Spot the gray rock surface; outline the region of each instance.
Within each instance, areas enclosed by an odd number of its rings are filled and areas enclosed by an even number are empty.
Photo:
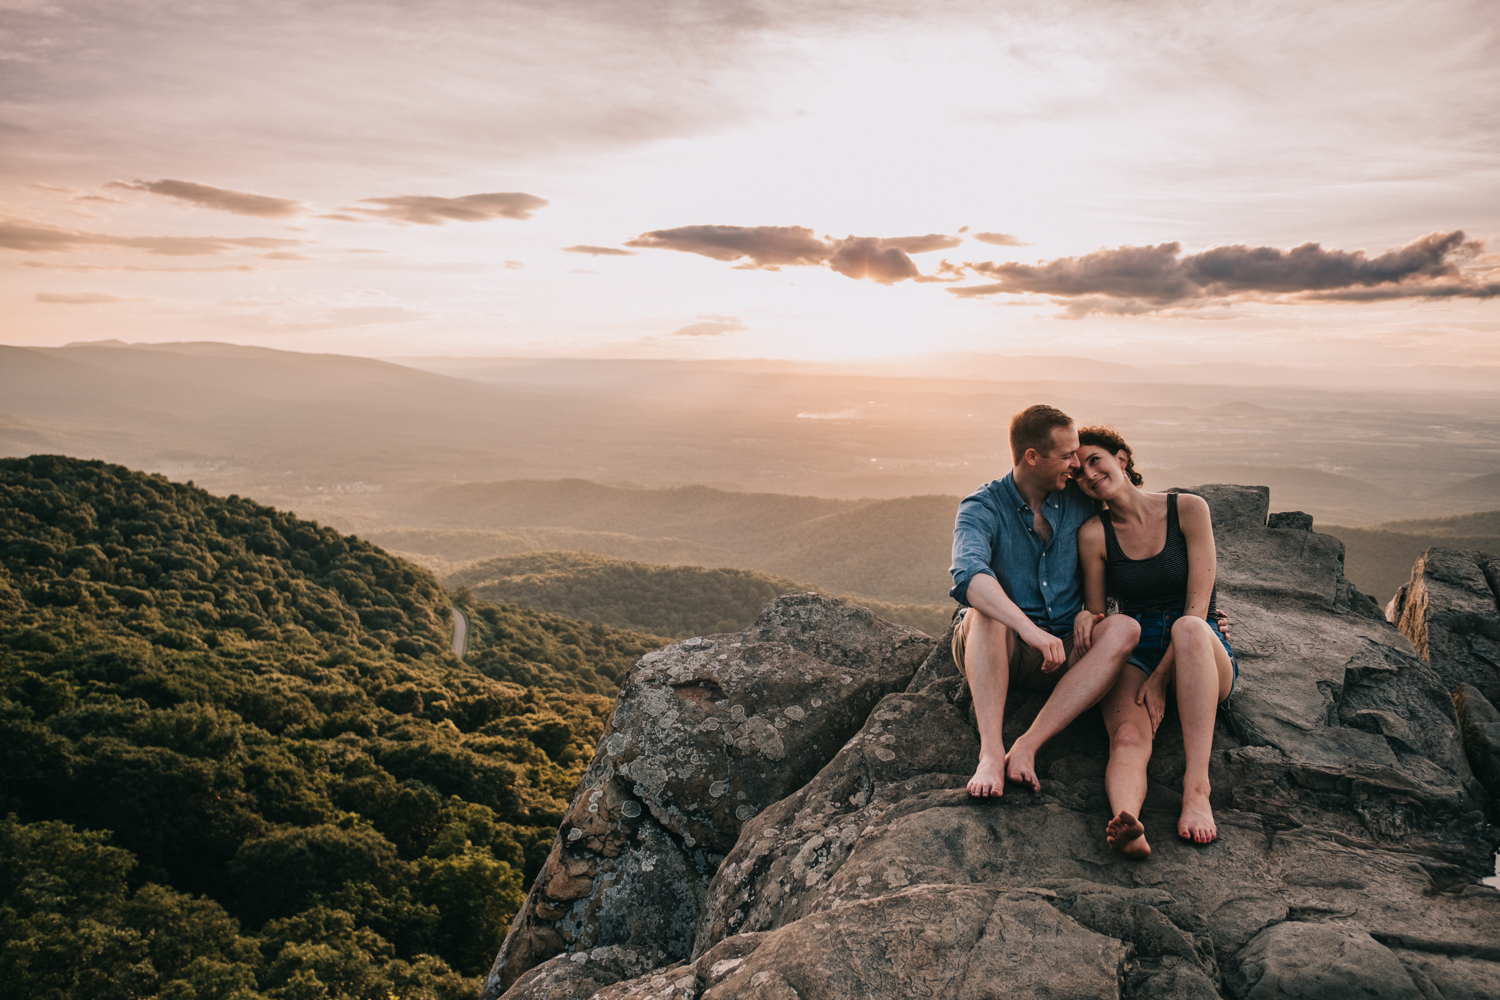
[[[1408,637],[1450,690],[1456,692],[1464,682],[1476,688],[1493,704],[1500,703],[1500,587],[1500,556],[1473,550],[1431,548],[1416,560],[1410,580],[1400,588],[1387,610],[1386,617]]]
[[[1220,603],[1232,616],[1241,685],[1218,725],[1211,771],[1220,838],[1201,847],[1174,838],[1184,754],[1174,713],[1157,735],[1144,818],[1156,850],[1147,862],[1127,862],[1104,845],[1106,738],[1097,712],[1087,713],[1040,754],[1041,794],[1011,787],[1002,799],[974,802],[963,789],[978,754],[971,704],[943,639],[931,641],[820,597],[783,598],[746,633],[679,645],[636,667],[549,862],[498,959],[485,995],[536,998],[1041,997],[1491,997],[1500,971],[1500,893],[1475,883],[1490,870],[1483,787],[1472,775],[1452,697],[1437,673],[1342,575],[1342,545],[1312,530],[1305,516],[1268,519],[1268,490],[1209,485],[1220,556]],[[789,705],[818,710],[823,739],[788,725],[776,731],[783,753],[748,719],[772,720]],[[1039,696],[1013,696],[1004,725],[1011,740],[1041,708]],[[738,719],[732,742],[702,738],[708,719]],[[723,809],[712,788],[729,789],[751,809]]]
[[[811,593],[780,598],[768,606],[752,626],[738,634],[692,638],[646,655],[629,673],[593,761],[584,776],[543,870],[514,922],[485,989],[494,997],[532,966],[563,951],[578,953],[615,945],[673,960],[685,958],[691,949],[703,891],[747,820],[809,780],[863,724],[872,706],[886,693],[903,687],[930,650],[932,641],[920,632],[883,621],[866,610]]]

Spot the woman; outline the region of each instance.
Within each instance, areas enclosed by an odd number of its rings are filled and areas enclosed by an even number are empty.
[[[1112,427],[1084,427],[1080,432],[1078,484],[1087,495],[1105,502],[1108,509],[1079,528],[1078,540],[1086,609],[1102,618],[1107,596],[1117,599],[1120,612],[1138,619],[1142,635],[1122,674],[1101,705],[1112,746],[1104,784],[1114,816],[1105,830],[1111,848],[1130,858],[1145,859],[1151,850],[1139,817],[1147,786],[1147,768],[1154,736],[1164,714],[1169,692],[1175,696],[1187,755],[1178,837],[1200,844],[1212,843],[1218,833],[1210,804],[1209,762],[1217,707],[1231,695],[1238,671],[1229,642],[1210,621],[1215,611],[1216,553],[1208,503],[1196,495],[1145,492],[1129,446]],[[1077,638],[1088,649],[1089,635]]]

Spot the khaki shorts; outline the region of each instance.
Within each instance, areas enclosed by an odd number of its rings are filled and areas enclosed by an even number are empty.
[[[1042,654],[1019,637],[1015,637],[1011,661],[1009,665],[1009,687],[1050,693],[1058,681],[1076,661],[1073,637],[1071,633],[1063,642],[1067,659],[1063,666],[1049,673],[1041,671],[1044,660]],[[952,641],[952,654],[959,671],[967,678],[965,655],[968,627],[977,616],[973,609],[966,609],[955,628]]]

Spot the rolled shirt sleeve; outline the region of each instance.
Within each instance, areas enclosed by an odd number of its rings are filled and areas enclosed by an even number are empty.
[[[994,508],[987,490],[983,489],[961,500],[955,522],[953,533],[951,574],[955,583],[948,593],[960,604],[967,607],[966,593],[970,582],[974,576],[981,574],[996,576],[991,564],[995,556],[994,547],[999,525],[999,512]]]

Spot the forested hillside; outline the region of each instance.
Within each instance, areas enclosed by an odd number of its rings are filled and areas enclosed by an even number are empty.
[[[0,813],[0,975],[7,996],[49,998],[171,997],[175,1000],[349,997],[471,998],[544,854],[628,664],[664,640],[543,614],[470,602],[472,664],[450,656],[448,600],[432,575],[369,544],[276,510],[97,462],[42,456],[0,461]]]

